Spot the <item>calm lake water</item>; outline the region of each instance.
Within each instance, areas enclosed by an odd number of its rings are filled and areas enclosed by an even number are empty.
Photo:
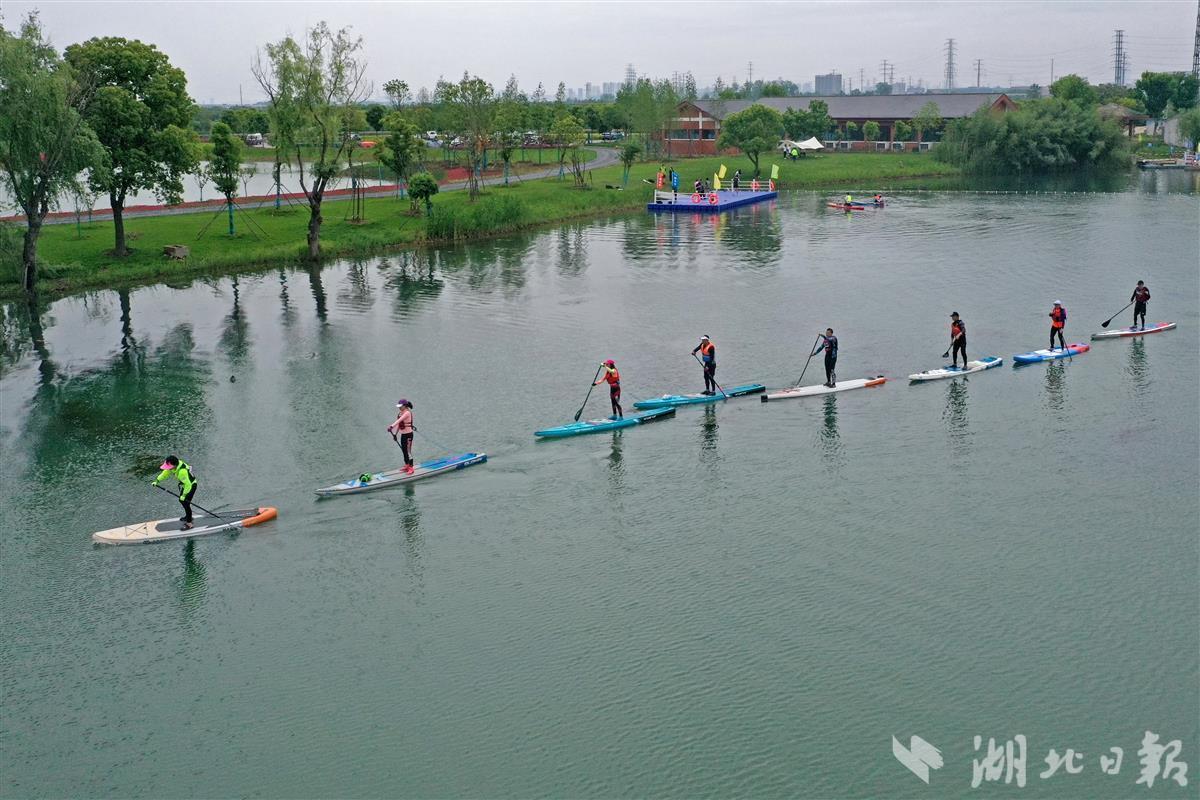
[[[629,215],[453,249],[72,297],[51,304],[32,333],[24,307],[5,308],[0,413],[0,664],[3,668],[0,791],[4,796],[955,797],[971,793],[974,737],[1026,740],[1027,783],[978,791],[1020,797],[1194,797],[1200,776],[1200,548],[1199,197],[1160,189],[1155,176],[1138,192],[1068,196],[898,192],[890,208],[845,217],[805,192],[723,217]],[[840,378],[887,374],[886,386],[822,399],[681,409],[675,419],[621,433],[536,443],[531,431],[571,420],[601,359],[619,362],[627,401],[702,386],[689,352],[702,332],[717,343],[722,384],[794,382],[818,331],[829,325],[841,338]],[[93,547],[88,534],[123,523],[178,515],[178,505],[148,485],[167,452],[184,456],[202,477],[198,501],[208,508],[278,505],[279,520],[241,534],[134,548]],[[369,469],[397,466],[400,454],[384,430],[401,395],[415,401],[418,459],[466,449],[487,451],[489,464],[403,489],[317,502],[311,490]],[[1069,311],[1068,341],[1083,341],[1126,301],[1139,277],[1152,289],[1151,320],[1176,320],[1179,329],[1133,341],[1103,341],[1068,362],[1012,368],[1010,355],[1046,345],[1049,304],[1061,298]],[[1006,366],[962,380],[910,386],[904,375],[941,365],[951,310],[967,320],[971,356],[1002,355]],[[1136,785],[1144,732],[1180,742],[1190,784]],[[925,785],[893,757],[892,742],[916,735],[941,749],[946,764]],[[1041,778],[1050,749],[1083,753],[1083,772]],[[1125,752],[1119,775],[1102,774],[1098,758],[1116,746]],[[607,411],[598,390],[588,415]]]

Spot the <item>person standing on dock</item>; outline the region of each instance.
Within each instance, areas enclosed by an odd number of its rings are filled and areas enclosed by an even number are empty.
[[[414,470],[413,460],[411,455],[412,445],[415,430],[412,412],[413,404],[406,399],[400,399],[395,406],[399,409],[396,419],[387,427],[388,431],[398,443],[401,448],[405,465],[402,470],[407,474],[412,474]]]
[[[715,356],[715,346],[711,341],[708,335],[703,335],[697,347],[693,349],[692,354],[698,354],[702,365],[705,388],[702,394],[710,397],[715,394],[717,387],[715,380],[716,363]]]
[[[824,349],[824,364],[827,378],[824,385],[829,388],[834,388],[836,384],[836,365],[838,354],[838,341],[832,328],[827,328],[824,334],[818,333],[817,336],[823,341],[818,347],[818,351]]]
[[[620,380],[620,375],[613,360],[609,359],[601,365],[603,372],[601,378],[593,383],[593,387],[604,381],[609,384],[610,400],[613,414],[613,418],[623,418],[623,410],[620,404],[621,393]]]
[[[1149,291],[1142,280],[1139,280],[1129,302],[1134,303],[1134,319],[1132,329],[1138,328],[1138,318],[1141,317],[1141,325],[1140,330],[1145,331],[1146,305],[1151,296]]]
[[[160,466],[161,472],[152,483],[156,488],[161,481],[169,477],[173,477],[177,480],[179,487],[178,497],[184,511],[184,516],[179,519],[183,523],[182,530],[190,530],[193,526],[193,515],[191,502],[198,487],[198,482],[192,472],[192,468],[176,456],[170,454]]]
[[[966,338],[966,328],[965,323],[960,318],[960,314],[956,311],[951,313],[951,334],[952,366],[957,366],[957,358],[960,351],[962,353],[963,369],[967,369]]]
[[[735,191],[739,188],[741,176],[740,168],[735,170],[732,180],[732,187]]]
[[[1067,313],[1061,302],[1057,300],[1054,302],[1052,311],[1048,315],[1051,319],[1050,342],[1050,350],[1055,349],[1054,344],[1056,335],[1063,350],[1065,347],[1064,331],[1067,318]]]

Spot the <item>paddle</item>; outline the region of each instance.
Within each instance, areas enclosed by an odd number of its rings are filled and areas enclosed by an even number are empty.
[[[219,519],[225,519],[222,516],[203,507],[198,504],[193,502],[191,505],[203,512]],[[154,483],[155,487],[179,499],[180,495]]]
[[[800,376],[795,383],[794,386],[799,386],[807,369],[808,364],[810,363],[811,359],[819,350],[814,349],[810,354],[807,360]],[[816,347],[822,336],[818,336],[814,343],[814,347]]]
[[[728,399],[728,395],[727,394],[720,385],[716,381],[714,376],[711,379],[713,383],[725,398]],[[704,369],[705,366],[703,361],[693,352],[691,354]]]
[[[597,370],[582,404],[574,416],[574,421],[578,422],[588,401],[591,392],[599,378],[603,365],[601,365]]]
[[[1117,316],[1127,309],[1132,305],[1134,301],[1132,301],[1107,320],[1101,324],[1101,328],[1107,328],[1112,321]]]

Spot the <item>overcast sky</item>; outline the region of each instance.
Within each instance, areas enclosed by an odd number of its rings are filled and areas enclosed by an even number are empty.
[[[1073,71],[1099,83],[1112,81],[1114,29],[1125,29],[1129,82],[1145,70],[1190,70],[1197,11],[1197,0],[938,2],[769,2],[681,0],[591,0],[587,2],[404,2],[400,0],[296,2],[289,0],[228,2],[69,0],[26,2],[3,1],[4,24],[12,28],[28,11],[37,9],[54,44],[61,47],[96,36],[122,36],[154,43],[187,73],[191,93],[198,102],[238,102],[240,89],[248,103],[262,98],[249,70],[257,48],[325,19],[332,26],[349,26],[364,39],[364,54],[379,97],[384,80],[401,77],[414,89],[433,86],[440,74],[456,80],[465,68],[501,87],[512,73],[528,92],[543,81],[550,96],[561,79],[570,88],[621,80],[628,62],[641,74],[659,78],[690,70],[702,88],[720,75],[727,83],[745,80],[752,64],[755,78],[785,77],[801,85],[834,68],[859,85],[860,69],[868,87],[880,79],[883,59],[895,64],[896,81],[923,79],[927,86],[943,86],[946,40],[954,37],[959,86],[975,85],[975,59],[981,59],[984,86],[1050,82],[1052,57],[1056,77]]]

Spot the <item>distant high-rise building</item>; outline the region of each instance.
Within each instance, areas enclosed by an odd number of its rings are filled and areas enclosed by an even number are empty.
[[[843,78],[841,74],[832,72],[827,74],[815,76],[815,91],[817,95],[837,95],[843,93]]]
[[[592,82],[585,82],[585,97],[589,100],[596,99],[596,95],[594,93],[594,88]]]
[[[802,93],[807,94],[814,94],[814,86],[813,82],[804,82],[801,89]]]
[[[624,84],[630,86],[634,85],[637,80],[637,76],[635,68],[631,62],[626,65],[625,71]]]
[[[621,85],[617,82],[604,82],[602,86],[602,95],[614,98]]]

